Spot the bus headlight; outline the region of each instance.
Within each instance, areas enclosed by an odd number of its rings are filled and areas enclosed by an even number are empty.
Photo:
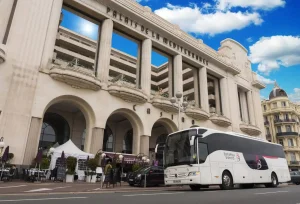
[[[196,172],[191,172],[187,175],[190,176],[195,176],[200,175],[200,172],[198,171]]]

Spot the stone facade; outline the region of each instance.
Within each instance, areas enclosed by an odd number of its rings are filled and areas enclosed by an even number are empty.
[[[259,91],[266,86],[257,81],[256,75],[251,69],[251,64],[247,57],[247,50],[237,42],[231,39],[225,39],[217,52],[202,41],[194,38],[153,13],[148,7],[144,7],[132,0],[42,0],[1,0],[0,6],[0,135],[15,155],[13,163],[28,165],[35,156],[39,146],[44,148],[57,142],[61,144],[70,138],[79,147],[88,152],[95,153],[100,150],[137,154],[142,153],[150,157],[152,149],[160,138],[178,129],[178,106],[171,104],[170,100],[177,92],[181,92],[190,105],[180,119],[180,130],[195,125],[227,131],[239,132],[254,136],[265,137]],[[95,41],[65,28],[60,22],[64,20],[61,12],[63,8],[90,19],[99,26],[99,38]],[[134,57],[112,48],[112,37],[114,32],[122,33],[138,43],[138,54]],[[159,67],[151,64],[151,55],[153,48],[167,55],[170,62]]]
[[[289,99],[285,91],[280,88],[276,83],[274,88],[271,92],[268,100],[263,100],[262,105],[264,120],[265,129],[266,135],[266,139],[272,142],[280,144],[283,146],[289,166],[290,170],[299,170],[300,168],[300,119],[300,105],[289,100]]]

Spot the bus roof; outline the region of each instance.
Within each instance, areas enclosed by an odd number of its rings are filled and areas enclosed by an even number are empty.
[[[207,130],[206,132],[202,134],[203,136],[204,137],[209,136],[211,134],[215,133],[219,133],[226,134],[234,136],[241,137],[249,139],[258,141],[272,144],[276,145],[280,145],[281,144],[272,143],[264,139],[247,135],[241,133],[233,132],[227,131],[229,132],[221,131],[204,127],[194,127],[185,129],[169,134],[170,135],[172,135],[181,132],[189,130],[197,129],[203,129]]]

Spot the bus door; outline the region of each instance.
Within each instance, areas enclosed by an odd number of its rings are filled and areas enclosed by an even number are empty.
[[[210,162],[208,154],[208,146],[207,144],[202,142],[198,140],[197,144],[197,149],[198,161],[200,168],[200,173],[201,183],[202,185],[207,184],[211,184],[211,173]]]

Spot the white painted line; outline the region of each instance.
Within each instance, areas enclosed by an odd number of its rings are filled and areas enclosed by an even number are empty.
[[[289,191],[278,191],[274,192],[270,192],[258,193],[254,193],[258,195],[269,194],[282,193],[286,193]]]
[[[33,192],[48,191],[54,190],[57,189],[61,189],[71,187],[69,186],[63,186],[65,187],[60,187],[54,188],[50,189],[52,188],[43,188],[35,189],[27,191],[24,191],[28,193]]]
[[[178,192],[176,193],[160,193],[146,194],[138,194],[124,195],[122,195],[128,197],[139,196],[146,196],[161,195],[168,195],[177,194],[181,194],[185,192]]]
[[[20,185],[18,186],[10,186],[0,187],[0,189],[11,188],[13,188],[24,187],[28,185]]]
[[[0,200],[0,202],[15,202],[30,201],[37,201],[52,200],[64,200],[79,199],[85,199],[88,197],[63,197],[65,198],[61,197],[63,198],[45,198],[31,199],[27,199],[11,200]]]

